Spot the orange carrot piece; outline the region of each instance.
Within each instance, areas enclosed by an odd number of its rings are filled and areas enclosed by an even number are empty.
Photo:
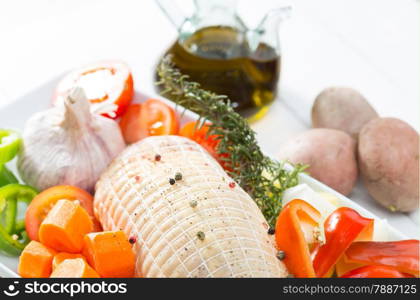
[[[52,273],[50,278],[100,278],[97,272],[91,267],[87,263],[83,258],[77,258],[73,259],[67,259],[60,263]]]
[[[52,260],[56,253],[54,250],[47,247],[36,241],[31,241],[25,248],[20,256],[18,268],[18,273],[21,277],[26,278],[48,278],[52,271]]]
[[[54,256],[52,263],[52,269],[55,270],[59,264],[60,264],[65,260],[69,259],[73,259],[80,258],[86,260],[84,256],[81,254],[75,254],[63,252],[60,252]]]
[[[88,263],[96,270],[101,277],[108,278],[126,278],[134,276],[135,262],[135,256],[127,237],[121,230],[116,232],[104,232],[87,234],[84,239],[84,246],[83,253],[87,259]]]
[[[39,237],[41,243],[58,251],[70,253],[80,253],[83,246],[83,238],[85,234],[93,231],[93,224],[91,219],[87,212],[77,202],[65,200],[59,200],[48,214],[47,216],[40,226]]]

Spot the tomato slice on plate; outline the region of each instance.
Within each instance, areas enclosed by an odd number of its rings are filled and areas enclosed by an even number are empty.
[[[120,126],[125,140],[129,145],[150,136],[173,135],[177,134],[179,129],[179,122],[176,113],[172,108],[161,101],[156,99],[150,99],[145,102],[140,104],[133,104],[129,106],[126,113],[122,118],[120,122]]]
[[[134,87],[133,78],[130,69],[125,63],[118,61],[105,61],[91,64],[76,70],[64,77],[57,87],[53,99],[53,104],[64,100],[64,99],[75,86],[83,88],[95,111],[107,110],[105,105],[116,105],[116,110],[110,113],[106,113],[103,115],[115,119],[123,115],[134,96]]]
[[[38,233],[40,225],[57,201],[62,199],[79,201],[81,206],[85,209],[92,218],[94,223],[94,231],[101,231],[100,223],[94,218],[93,203],[93,197],[87,192],[77,187],[71,186],[56,186],[43,191],[34,198],[27,209],[25,217],[25,224],[27,233],[30,239],[38,241]]]

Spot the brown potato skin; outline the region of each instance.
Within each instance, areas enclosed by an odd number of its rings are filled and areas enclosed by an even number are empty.
[[[356,144],[353,138],[344,132],[332,129],[312,129],[297,136],[283,145],[280,150],[279,155],[279,159],[287,160],[295,164],[300,163],[309,165],[308,173],[313,177],[329,186],[344,195],[350,194],[357,180],[358,172],[356,157]]]
[[[369,193],[376,201],[391,211],[408,212],[413,211],[419,207],[419,135],[411,126],[400,120],[393,118],[379,118],[370,122],[364,127],[360,133],[358,149],[359,165],[364,182]]]
[[[354,89],[345,87],[332,87],[324,90],[315,100],[312,110],[312,126],[315,128],[327,128],[340,130],[347,133],[357,140],[360,131],[364,125],[373,119],[377,118],[378,114],[365,98],[364,96]]]

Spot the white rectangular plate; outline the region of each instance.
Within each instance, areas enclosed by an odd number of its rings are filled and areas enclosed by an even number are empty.
[[[53,80],[29,94],[19,99],[8,106],[0,110],[0,128],[18,129],[21,132],[25,123],[35,112],[46,110],[51,104],[52,94],[58,80]],[[321,192],[327,192],[337,197],[340,205],[350,207],[355,209],[365,217],[373,218],[379,220],[379,218],[361,206],[316,180],[303,173],[300,178],[301,182],[307,184],[316,191]],[[0,276],[5,277],[20,277],[16,274],[17,270],[18,258],[14,257],[8,257],[0,254]],[[396,240],[405,239],[404,235],[390,225],[386,224],[387,236],[388,240]],[[191,112],[187,111],[183,116],[181,123],[183,123],[197,119],[197,115]],[[136,97],[136,101],[141,102],[151,97],[137,92]],[[158,96],[153,96],[153,98],[158,98],[173,107],[177,107],[173,103]],[[15,162],[10,162],[10,167],[16,174]],[[182,108],[178,107],[177,110],[182,112]]]

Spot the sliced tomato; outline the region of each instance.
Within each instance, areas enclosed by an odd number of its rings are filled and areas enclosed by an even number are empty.
[[[101,107],[116,104],[116,110],[104,115],[115,119],[123,115],[127,108],[134,98],[134,87],[133,78],[130,69],[125,63],[118,61],[104,61],[85,66],[72,72],[63,78],[56,88],[53,99],[53,103],[63,101],[70,91],[75,87],[80,87],[84,89],[87,97],[92,104],[94,110],[102,111]]]
[[[228,156],[227,154],[218,154],[217,148],[220,142],[216,135],[209,135],[209,131],[210,127],[208,124],[204,124],[200,125],[195,122],[189,122],[181,128],[179,135],[190,139],[201,145],[204,149],[220,163],[225,170],[230,171],[232,169],[225,160]]]
[[[28,206],[25,217],[25,224],[27,233],[30,239],[38,241],[38,231],[41,224],[49,212],[56,203],[58,201],[62,199],[79,201],[81,206],[85,209],[92,218],[94,223],[94,231],[101,231],[100,223],[94,218],[93,203],[93,197],[87,192],[77,187],[71,186],[55,186],[44,191],[37,195]]]
[[[120,122],[120,125],[125,141],[130,144],[137,142],[147,137],[152,136],[173,135],[178,134],[179,128],[179,122],[176,113],[173,108],[172,108],[161,101],[156,99],[150,99],[141,104],[133,104],[129,106],[126,113],[122,118]]]

